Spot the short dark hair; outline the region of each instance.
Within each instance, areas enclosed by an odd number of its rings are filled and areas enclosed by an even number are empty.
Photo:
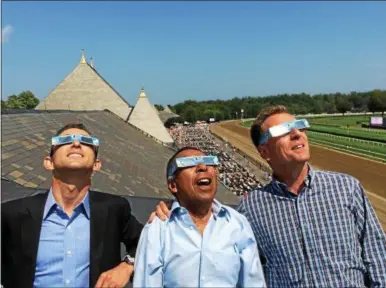
[[[175,152],[169,160],[166,167],[166,177],[168,181],[168,171],[169,167],[175,159],[179,153],[180,153],[186,150],[194,150],[199,151],[205,154],[206,153],[202,150],[196,147],[190,146],[186,146],[179,149],[179,150]]]
[[[259,142],[263,131],[262,132],[261,127],[265,120],[271,116],[277,114],[286,113],[290,113],[286,107],[282,105],[278,105],[274,106],[268,106],[262,109],[254,121],[250,129],[250,134],[252,141],[256,148],[259,146]]]
[[[90,130],[87,129],[84,124],[80,123],[69,123],[59,129],[56,133],[55,136],[58,136],[65,131],[71,129],[75,128],[78,129],[83,130],[89,134],[90,136],[91,134]],[[51,145],[50,153],[50,157],[52,157],[54,153],[54,150],[52,146]],[[97,155],[98,151],[96,149],[95,151],[95,157],[97,157]]]

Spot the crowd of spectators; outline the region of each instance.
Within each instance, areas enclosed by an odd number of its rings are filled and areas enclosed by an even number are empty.
[[[244,165],[238,163],[235,150],[227,144],[219,140],[210,133],[208,124],[204,123],[198,123],[187,126],[181,125],[172,126],[168,130],[171,136],[179,148],[186,146],[196,147],[202,150],[209,155],[217,155],[220,162],[218,169],[219,180],[237,196],[243,196],[250,190],[262,186],[262,184],[257,178],[255,174],[251,173],[250,169]]]

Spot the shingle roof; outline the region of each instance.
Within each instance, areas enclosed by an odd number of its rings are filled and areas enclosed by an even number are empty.
[[[54,110],[58,109],[73,110],[101,110],[108,109],[123,119],[126,120],[132,108],[126,100],[99,74],[95,68],[88,64],[82,54],[82,61],[76,66],[74,70],[65,77],[35,109],[40,110]]]
[[[163,123],[164,123],[170,119],[175,118],[181,117],[180,116],[172,112],[168,112],[164,110],[158,113],[159,117]]]
[[[173,139],[172,139],[160,118],[155,107],[150,103],[147,97],[143,87],[138,98],[135,106],[129,115],[128,122],[154,137],[160,141],[164,143],[173,143]]]
[[[45,189],[49,188],[52,175],[43,168],[43,158],[49,154],[51,137],[61,127],[70,122],[81,122],[96,136],[101,139],[101,147],[99,151],[99,155],[102,161],[102,169],[92,177],[92,189],[116,194],[129,196],[170,198],[171,196],[166,186],[165,171],[167,161],[173,153],[172,149],[155,141],[154,139],[147,137],[139,130],[108,111],[11,111],[4,110],[2,117],[2,165],[1,175],[26,187],[40,188]],[[217,198],[224,203],[237,203],[237,198],[228,190],[224,186],[220,185]]]

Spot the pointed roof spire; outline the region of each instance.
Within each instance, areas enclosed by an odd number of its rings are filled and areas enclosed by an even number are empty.
[[[93,56],[92,58],[91,56],[90,61],[90,65],[93,69],[94,67]]]
[[[142,98],[146,98],[146,93],[144,87],[142,87],[141,90],[139,97]]]
[[[86,64],[87,63],[85,57],[84,53],[84,49],[81,49],[82,53],[81,51],[81,59],[80,64]]]
[[[173,140],[169,134],[160,118],[157,110],[150,102],[146,95],[144,88],[142,88],[140,94],[134,107],[129,116],[128,122],[143,131],[147,134],[155,138],[164,143],[173,143]]]

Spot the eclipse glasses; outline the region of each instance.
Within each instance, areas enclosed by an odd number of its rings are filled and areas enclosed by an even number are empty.
[[[208,166],[217,166],[219,165],[219,161],[217,156],[192,156],[188,157],[183,157],[174,159],[172,163],[170,164],[168,168],[167,173],[168,178],[173,177],[173,176],[177,169],[182,168],[184,168],[196,166],[202,163]]]
[[[261,137],[258,145],[265,144],[270,138],[274,137],[278,137],[286,134],[290,132],[291,132],[291,130],[295,128],[299,130],[301,130],[309,128],[310,126],[309,122],[305,119],[298,119],[300,120],[296,120],[280,124],[272,127],[267,130]]]
[[[69,135],[65,135],[57,136],[52,137],[52,146],[56,146],[61,145],[72,143],[76,140],[83,144],[94,146],[96,148],[100,147],[99,146],[99,139],[94,137],[81,135],[79,134],[73,134]]]

